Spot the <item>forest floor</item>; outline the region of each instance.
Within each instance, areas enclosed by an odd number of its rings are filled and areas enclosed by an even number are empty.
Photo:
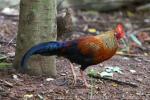
[[[150,13],[144,12],[134,12],[126,10],[124,11],[118,11],[111,13],[100,13],[91,11],[87,12],[75,11],[74,16],[74,29],[77,32],[70,33],[70,36],[59,38],[65,40],[66,38],[69,39],[77,38],[83,35],[94,35],[98,34],[102,31],[108,30],[114,27],[116,23],[121,22],[125,25],[127,36],[127,45],[129,49],[125,49],[123,52],[124,46],[118,50],[122,53],[115,56],[109,60],[97,65],[91,66],[86,71],[87,74],[91,68],[100,72],[101,72],[106,68],[104,67],[112,66],[112,67],[116,66],[120,68],[123,74],[115,73],[111,78],[122,81],[136,84],[139,87],[133,87],[129,85],[115,83],[115,82],[98,79],[91,78],[87,76],[87,80],[93,87],[89,88],[85,88],[79,79],[74,87],[73,83],[73,77],[69,66],[69,62],[62,58],[61,57],[57,58],[57,75],[55,79],[43,76],[30,76],[26,74],[21,74],[17,72],[10,66],[6,68],[4,67],[0,67],[0,100],[150,100],[150,65]],[[14,16],[0,15],[0,64],[5,66],[11,64],[13,61],[15,53],[16,41],[16,37],[18,21],[18,16]],[[139,41],[143,45],[141,46],[138,45],[137,41],[131,40],[130,36],[133,32]],[[75,72],[79,75],[79,65],[74,64],[75,68]]]

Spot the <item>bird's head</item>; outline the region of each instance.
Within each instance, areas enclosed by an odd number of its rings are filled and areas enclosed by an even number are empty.
[[[122,24],[118,23],[120,24],[117,24],[115,31],[115,35],[117,39],[118,40],[119,40],[125,36],[124,28]]]

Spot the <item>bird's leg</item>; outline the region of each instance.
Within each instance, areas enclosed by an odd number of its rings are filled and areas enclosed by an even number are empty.
[[[91,86],[87,83],[84,72],[80,69],[80,71],[81,77],[84,82],[84,83],[87,88]]]
[[[74,80],[74,84],[73,82],[74,86],[76,83],[76,79],[77,81],[76,76],[74,69],[74,66],[70,63],[69,62],[70,66],[73,76]]]

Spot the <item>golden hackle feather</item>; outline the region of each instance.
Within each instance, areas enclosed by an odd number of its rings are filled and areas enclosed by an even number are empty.
[[[89,36],[86,38],[80,39],[80,41],[78,45],[78,47],[83,55],[87,55],[93,57],[95,65],[96,64],[102,62],[105,60],[106,60],[112,57],[115,53],[117,49],[117,41],[114,34],[115,34],[114,31],[108,31],[96,36],[90,36],[89,38]]]

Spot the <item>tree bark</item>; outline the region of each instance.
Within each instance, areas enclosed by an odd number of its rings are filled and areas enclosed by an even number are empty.
[[[56,40],[57,27],[56,26],[56,15],[57,11],[56,6],[56,1],[58,0],[21,0],[20,5],[20,9],[19,24],[18,29],[19,27],[17,38],[16,54],[13,66],[17,69],[21,68],[20,63],[21,59],[27,50],[33,46],[34,45],[43,42],[54,40]],[[55,76],[56,74],[56,64],[55,57],[47,57],[41,56],[37,55],[39,56],[34,56],[29,59],[28,62],[28,69],[29,69],[27,73],[31,74],[32,75],[42,75],[44,74],[49,76]]]

